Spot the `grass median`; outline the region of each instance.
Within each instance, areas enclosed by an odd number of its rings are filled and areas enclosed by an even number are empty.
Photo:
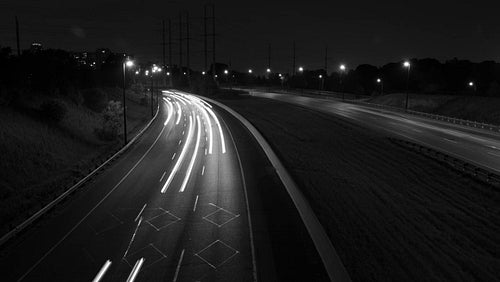
[[[273,147],[305,194],[354,281],[416,281],[427,280],[450,281],[492,281],[500,277],[500,236],[500,191],[469,178],[424,156],[404,149],[390,142],[386,136],[342,119],[288,104],[262,98],[241,96],[219,100],[240,113],[256,126]]]

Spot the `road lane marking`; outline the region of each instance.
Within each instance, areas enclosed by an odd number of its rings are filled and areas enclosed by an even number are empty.
[[[159,181],[160,183],[162,181],[166,173],[166,172],[165,170],[161,177]]]
[[[198,152],[200,146],[201,128],[201,124],[200,119],[198,114],[196,117],[196,125],[198,129],[197,132],[197,138],[195,146],[195,149],[188,167],[185,177],[179,190],[179,192],[184,192],[191,174]]]
[[[207,149],[205,149],[205,155],[207,155]]]
[[[177,153],[174,153],[171,159],[173,160],[175,158],[176,154]]]
[[[491,152],[487,152],[488,154],[496,157],[500,157],[500,154],[498,154]]]
[[[124,259],[126,256],[135,238],[137,231],[139,227],[142,222],[142,218],[141,216],[135,230],[129,243],[125,253],[124,254],[122,259]]]
[[[179,140],[178,144],[179,146],[182,142],[182,138],[181,140]]]
[[[445,140],[451,142],[452,143],[456,143],[454,144],[458,143],[458,142],[452,139],[444,138]]]
[[[184,248],[181,253],[179,261],[176,268],[175,274],[173,280],[173,282],[176,282],[177,280],[177,279],[179,272],[180,268],[183,258],[185,250]]]
[[[126,281],[127,282],[131,282],[135,281],[136,278],[145,260],[146,259],[142,258],[137,261],[132,270]]]
[[[201,175],[204,175],[205,169],[205,165],[203,165]]]
[[[193,212],[197,211],[196,210],[197,205],[199,197],[199,195],[197,195],[195,201],[193,209]]]
[[[183,136],[185,132],[185,131],[183,129],[182,134]]]
[[[108,259],[97,274],[95,278],[91,281],[94,282],[99,282],[103,277],[111,265],[113,263],[109,260]]]
[[[135,219],[134,222],[138,222],[137,221],[140,217],[140,216],[144,210],[147,204],[144,204],[144,205]]]
[[[193,133],[193,119],[191,115],[190,116],[190,122],[188,132],[187,140],[184,144],[183,148],[179,157],[166,182],[162,188],[160,193],[165,193],[173,179],[179,167],[183,160],[186,153],[188,147],[191,142],[192,137]]]
[[[145,153],[141,157],[134,165],[120,180],[88,213],[67,232],[59,241],[55,244],[35,263],[18,279],[18,281],[22,280],[32,271],[50,254],[72,233],[75,229],[79,227],[84,220],[88,218],[90,214],[91,214],[110,196],[112,192],[116,190],[125,179],[129,176],[148,154],[156,144],[162,135],[166,127],[165,123],[161,131]]]

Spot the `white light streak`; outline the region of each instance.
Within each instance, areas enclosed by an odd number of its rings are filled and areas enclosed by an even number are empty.
[[[195,147],[195,150],[193,154],[187,170],[187,172],[183,181],[180,189],[179,192],[184,192],[193,169],[194,165],[198,152],[200,143],[201,131],[201,124],[198,114],[196,117],[197,129],[198,127],[197,134],[197,139]]]
[[[99,282],[105,274],[111,265],[112,262],[109,260],[107,260],[100,270],[96,276],[92,281],[95,282]]]

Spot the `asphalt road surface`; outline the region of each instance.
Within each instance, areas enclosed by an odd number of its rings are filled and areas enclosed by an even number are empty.
[[[0,257],[1,281],[225,281],[326,280],[326,272],[295,208],[261,149],[239,122],[220,109],[185,93],[165,91],[161,100],[158,117],[147,132],[122,156],[63,204],[2,248]]]
[[[257,91],[251,91],[251,95],[258,97],[268,98],[297,105],[324,113],[338,115],[361,124],[367,127],[379,130],[401,139],[407,139],[416,143],[436,149],[500,174],[500,134],[470,127],[452,124],[446,122],[433,120],[408,114],[370,107],[353,103],[345,103],[339,100],[312,97],[296,95],[272,93]]]

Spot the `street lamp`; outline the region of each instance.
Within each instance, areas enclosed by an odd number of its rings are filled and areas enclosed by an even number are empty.
[[[270,67],[269,69],[268,67],[266,70],[267,73],[270,73],[271,71]]]
[[[339,79],[340,89],[342,93],[342,99],[344,102],[345,98],[345,91],[343,91],[342,78],[343,75],[346,69],[346,66],[343,64],[342,63],[339,67],[340,71]]]
[[[474,94],[477,90],[476,84],[472,81],[471,80],[468,84],[470,88],[471,86],[472,90],[473,88]]]
[[[228,74],[228,70],[224,70],[224,74],[228,75],[226,74]]]
[[[202,71],[202,75],[205,75],[207,73],[204,71]]]
[[[251,74],[253,73],[253,70],[252,69],[248,69],[248,73]]]
[[[410,75],[411,63],[408,61],[404,61],[403,66],[408,69],[407,76],[407,82],[406,97],[405,106],[405,110],[408,110],[409,98],[409,81]]]
[[[320,81],[319,87],[321,91],[322,89],[323,91],[323,75],[321,74],[319,74],[318,77]]]
[[[376,82],[380,85],[380,95],[384,94],[383,93],[383,82],[381,78],[377,78]]]
[[[298,70],[299,72],[303,72],[304,70],[304,68],[303,67],[299,67]]]
[[[127,125],[126,120],[127,122],[126,113],[126,98],[125,94],[126,86],[126,68],[129,67],[129,68],[133,66],[134,64],[134,62],[128,59],[123,62],[123,109],[123,113],[124,133],[124,145],[128,144],[127,143]]]

